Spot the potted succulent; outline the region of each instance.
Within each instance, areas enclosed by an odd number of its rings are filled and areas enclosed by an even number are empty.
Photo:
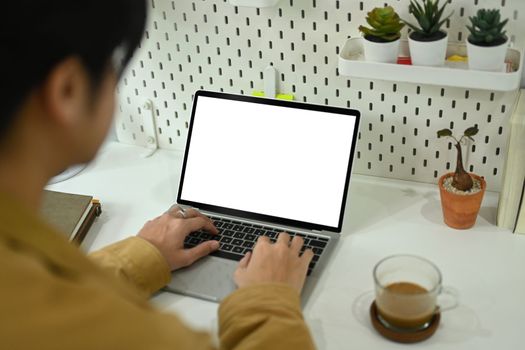
[[[477,125],[466,129],[459,140],[453,136],[451,129],[443,129],[437,132],[438,138],[443,137],[449,137],[454,141],[457,152],[457,159],[455,172],[446,174],[441,177],[438,182],[444,219],[445,223],[452,228],[461,229],[466,229],[472,227],[475,223],[481,204],[486,187],[486,182],[482,177],[465,171],[463,164],[462,149],[462,143],[467,139],[473,140],[473,136],[479,132]]]
[[[440,0],[410,0],[409,13],[413,15],[417,21],[419,25],[417,26],[405,21],[408,27],[412,30],[408,37],[411,59],[413,65],[433,66],[443,66],[445,61],[448,41],[448,34],[444,31],[440,29],[452,14],[451,12],[447,17],[443,18],[444,11],[448,3],[448,0],[440,7]]]
[[[400,41],[401,36],[400,31],[405,25],[401,20],[399,16],[390,5],[385,7],[378,7],[367,13],[366,21],[372,27],[359,26],[359,30],[363,33],[364,39],[364,48],[365,60],[370,61],[388,63],[396,63],[398,57]]]
[[[469,68],[474,70],[497,71],[503,71],[504,65],[509,40],[504,29],[509,19],[501,20],[500,10],[496,9],[489,10],[483,9],[479,9],[475,17],[469,17],[471,25],[466,25],[470,32],[467,42],[468,60]]]

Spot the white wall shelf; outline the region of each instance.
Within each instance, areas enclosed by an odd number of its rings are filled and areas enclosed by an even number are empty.
[[[281,0],[229,0],[230,4],[235,6],[252,7],[262,8],[267,7],[273,7],[277,5],[277,3]]]
[[[360,78],[423,84],[497,91],[512,91],[519,88],[521,79],[522,63],[521,52],[515,49],[508,49],[506,60],[512,63],[512,72],[489,72],[469,70],[466,63],[451,62],[447,61],[444,67],[431,67],[371,62],[364,60],[363,49],[363,38],[352,38],[347,40],[339,56],[339,71],[341,75]],[[448,43],[447,57],[454,55],[466,56],[466,45],[459,43]],[[407,40],[401,40],[400,56],[410,57]]]

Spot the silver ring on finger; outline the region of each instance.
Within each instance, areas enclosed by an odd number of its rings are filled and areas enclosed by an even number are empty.
[[[170,215],[175,218],[186,218],[187,216],[187,215],[184,209],[178,205],[176,204],[174,205],[173,205],[168,209],[166,213]]]

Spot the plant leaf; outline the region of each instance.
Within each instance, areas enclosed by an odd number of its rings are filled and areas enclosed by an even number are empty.
[[[476,126],[472,126],[474,127],[470,127],[465,130],[464,135],[470,138],[473,136],[475,136],[479,131],[478,127]]]
[[[433,28],[432,26],[430,33],[435,33],[439,32],[444,23],[449,19],[447,18],[438,23],[437,22]]]
[[[508,22],[509,19],[506,19],[497,26],[499,32],[500,31],[505,27],[505,26]]]
[[[435,20],[438,21],[440,20],[448,3],[446,1],[438,11],[436,15],[435,16]],[[437,4],[436,5],[437,7]]]
[[[411,29],[416,32],[421,32],[421,29],[418,27],[406,21],[403,22]]]
[[[372,17],[367,17],[366,20],[369,25],[373,28],[377,28],[381,26],[381,23],[374,18]]]
[[[438,138],[443,137],[453,136],[452,135],[452,131],[449,129],[442,129],[437,132],[437,136]]]
[[[419,18],[418,21],[422,29],[425,33],[429,33],[430,27],[431,29],[431,24],[427,17],[423,16]]]
[[[415,2],[411,0],[411,4],[414,10],[418,10],[416,11],[420,14],[424,12],[424,11],[420,4],[418,3],[420,2],[415,1]]]

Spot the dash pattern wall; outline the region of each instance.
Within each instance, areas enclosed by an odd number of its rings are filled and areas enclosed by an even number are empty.
[[[377,1],[325,0],[281,0],[275,8],[236,7],[223,0],[149,0],[149,16],[146,33],[139,50],[118,87],[119,103],[116,122],[117,137],[122,142],[147,146],[150,141],[146,119],[154,115],[156,137],[161,148],[181,149],[185,147],[193,93],[198,89],[250,94],[255,90],[263,90],[264,69],[271,64],[278,70],[280,92],[293,93],[298,101],[360,109],[363,115],[354,173],[433,183],[446,169],[453,171],[455,156],[452,144],[445,140],[436,138],[436,131],[446,126],[458,133],[476,123],[480,130],[475,143],[466,145],[468,169],[486,177],[489,190],[499,191],[508,135],[507,124],[517,98],[517,91],[504,93],[491,91],[399,83],[352,78],[340,75],[337,68],[339,51],[347,38],[358,36],[358,26],[363,23],[367,12],[375,6],[392,5],[404,18],[408,18],[408,0]],[[450,0],[449,9],[455,11],[447,26],[451,41],[464,41],[467,35],[465,24],[478,8],[500,8],[504,17],[510,17],[508,31],[514,46],[521,48],[525,42],[525,0]],[[152,100],[152,109],[145,109],[145,103]]]

